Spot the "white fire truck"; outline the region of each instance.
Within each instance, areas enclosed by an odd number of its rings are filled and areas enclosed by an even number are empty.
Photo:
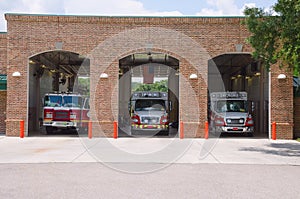
[[[252,116],[249,112],[248,108],[247,93],[245,92],[214,92],[210,94],[210,112],[209,116],[210,128],[214,133],[242,133],[252,137],[254,128],[254,122]]]
[[[57,130],[66,129],[75,129],[77,130],[82,129],[86,129],[88,125],[89,117],[89,98],[86,98],[78,94],[66,93],[49,93],[44,96],[43,109],[43,126],[45,127],[48,134],[53,132]]]
[[[144,136],[154,135],[160,132],[165,134],[169,134],[169,118],[168,114],[170,110],[168,98],[168,94],[165,92],[159,92],[144,91],[140,92],[134,92],[131,98],[129,108],[131,116],[131,135],[139,134],[146,135]]]

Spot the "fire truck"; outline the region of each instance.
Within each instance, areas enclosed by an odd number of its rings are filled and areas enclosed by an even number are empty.
[[[89,116],[89,98],[84,97],[78,94],[68,93],[49,93],[45,94],[43,104],[43,125],[46,129],[47,134],[52,133],[58,130],[68,129],[72,129],[81,130],[81,129],[86,130],[88,126]]]
[[[213,133],[240,133],[245,134],[249,136],[253,136],[254,126],[254,121],[251,114],[250,115],[249,108],[247,98],[247,92],[214,92],[210,94],[210,111],[209,118],[210,128]]]
[[[131,98],[129,107],[131,118],[131,134],[134,135],[139,134],[147,136],[152,135],[159,133],[169,134],[169,118],[168,114],[170,110],[170,104],[168,100],[168,94],[165,92],[141,91],[143,92],[134,92]]]

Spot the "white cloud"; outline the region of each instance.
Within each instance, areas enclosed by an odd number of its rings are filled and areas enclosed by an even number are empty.
[[[136,15],[145,16],[180,16],[183,14],[178,11],[162,12],[158,12],[154,10],[149,10],[145,9],[143,5],[140,1],[136,0],[0,0],[0,31],[6,31],[6,22],[4,18],[4,13],[17,13],[40,14],[58,14],[91,15],[129,15],[138,16]]]
[[[92,15],[153,15],[157,16],[157,15],[161,16],[182,15],[181,13],[177,11],[167,12],[158,12],[154,11],[146,10],[141,2],[134,0],[109,0],[111,1],[103,0],[85,0],[83,4],[81,0],[65,0],[64,3],[65,13],[68,14]]]
[[[206,0],[207,4],[215,8],[213,8],[207,9],[209,8],[204,8],[199,12],[195,15],[210,16],[238,16],[243,14],[243,10],[238,8],[238,7],[235,2],[235,0]]]
[[[109,15],[118,14],[128,14],[134,12],[140,12],[144,10],[143,5],[143,4],[137,1],[131,0],[108,0],[110,1],[104,0],[84,0],[86,1],[78,0],[65,0],[64,3],[65,10],[66,14],[73,14],[98,15],[111,14]]]
[[[62,3],[61,5],[61,0],[1,0],[0,3],[0,31],[6,31],[6,23],[4,15],[6,13],[18,13],[39,14],[49,14],[49,13],[53,14],[57,13],[58,14],[63,14],[64,10]]]
[[[243,9],[247,8],[245,7],[252,8],[256,7],[256,4],[254,3],[246,3],[243,7]]]

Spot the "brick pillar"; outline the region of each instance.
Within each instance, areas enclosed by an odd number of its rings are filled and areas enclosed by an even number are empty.
[[[195,68],[184,61],[181,61],[180,64],[180,94],[179,92],[180,121],[183,121],[184,125],[184,133],[186,138],[199,138],[204,137],[204,125],[207,118],[207,85],[205,82],[204,78],[199,71],[195,69]],[[191,74],[196,74],[197,78],[193,79],[189,79]],[[203,73],[206,71],[202,71]]]
[[[285,68],[281,69],[277,66],[272,66],[271,73],[271,122],[277,122],[277,139],[293,139],[293,74],[291,70]],[[285,74],[287,78],[283,79],[278,79],[278,74]]]
[[[93,128],[93,136],[98,137],[103,137],[101,136],[109,137],[113,137],[113,122],[118,120],[118,76],[119,72],[118,61],[111,63],[111,65],[103,72],[109,75],[107,78],[100,78],[100,74],[93,75],[93,86],[95,89],[95,93],[91,93],[92,100],[94,110],[95,116],[92,123],[98,123],[98,128],[96,129]]]

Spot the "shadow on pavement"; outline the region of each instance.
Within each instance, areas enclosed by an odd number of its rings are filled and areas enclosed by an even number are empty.
[[[264,148],[250,147],[245,147],[240,149],[240,151],[246,151],[259,152],[267,154],[275,155],[279,156],[294,157],[300,157],[300,143],[271,143]]]

